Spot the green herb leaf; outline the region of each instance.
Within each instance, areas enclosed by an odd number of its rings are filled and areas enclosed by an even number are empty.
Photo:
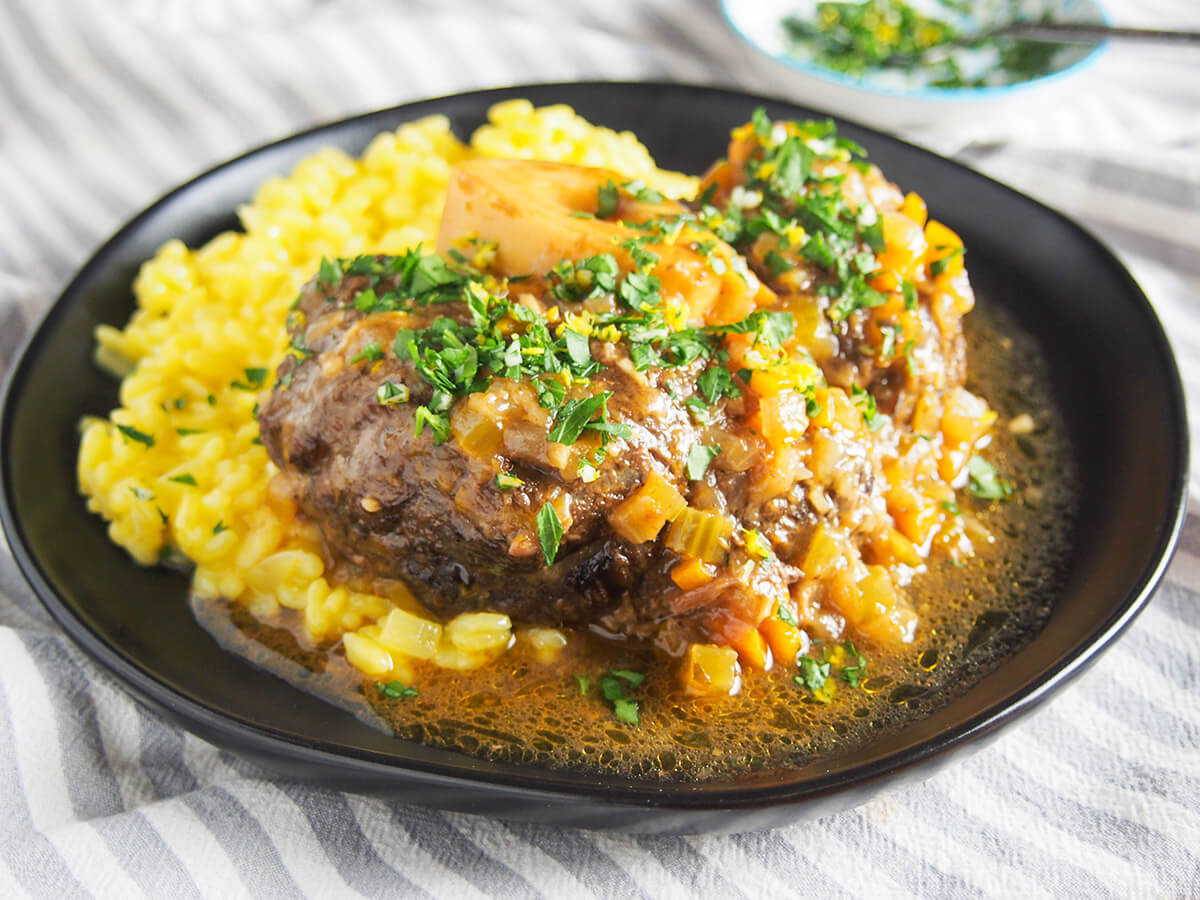
[[[563,333],[566,349],[569,357],[576,366],[586,366],[592,362],[589,338],[571,329],[566,329]]]
[[[843,649],[854,661],[852,665],[844,666],[841,671],[841,678],[852,687],[859,687],[867,668],[867,660],[856,648],[852,641],[848,640],[841,645]]]
[[[732,374],[725,366],[712,366],[700,374],[696,383],[701,394],[710,406],[714,404],[723,397],[736,398],[741,396],[742,391],[734,382]]]
[[[636,726],[640,724],[640,718],[639,713],[640,705],[637,700],[626,698],[618,698],[613,701],[614,710],[614,714],[617,719],[627,724]]]
[[[789,603],[780,603],[776,611],[776,617],[787,624],[795,627],[799,627],[799,623],[793,610]]]
[[[563,533],[562,524],[554,507],[549,503],[545,503],[541,508],[537,516],[537,532],[547,566],[551,566],[556,558]]]
[[[605,184],[598,188],[598,195],[596,217],[601,218],[607,218],[615,213],[618,205],[618,189],[615,183],[610,179]]]
[[[851,389],[851,397],[854,404],[858,407],[870,431],[877,431],[884,423],[884,418],[878,411],[875,399],[868,391],[854,384]]]
[[[643,674],[635,671],[627,670],[609,669],[611,675],[626,681],[635,687],[641,684],[644,680],[646,676]]]
[[[954,248],[945,256],[934,261],[929,264],[929,268],[930,274],[936,277],[944,274],[948,267],[951,260],[963,254],[964,248],[960,246]]]
[[[377,689],[380,694],[390,699],[395,699],[415,697],[419,695],[418,689],[412,686],[406,685],[399,680],[389,682],[376,684]]]
[[[570,446],[578,439],[593,417],[604,409],[611,392],[602,392],[585,398],[568,400],[559,408],[548,436],[548,440]]]
[[[382,349],[378,341],[372,341],[362,346],[361,350],[349,359],[351,364],[366,360],[369,364],[375,362],[383,358],[384,354]]]
[[[581,695],[586,695],[588,692],[590,681],[588,677],[576,674],[572,676],[578,684]]]
[[[396,384],[390,381],[386,381],[376,389],[376,398],[379,405],[390,406],[406,403],[410,400],[410,388],[404,384]]]
[[[501,472],[496,474],[494,478],[494,483],[498,490],[504,491],[523,486],[526,482],[519,478],[508,473]]]
[[[155,439],[150,435],[137,429],[132,426],[118,424],[116,427],[120,433],[129,439],[143,444],[148,447],[153,447],[155,443]]]
[[[633,680],[627,676],[639,676],[640,673],[613,670],[613,674],[602,676],[600,681],[601,691],[604,698],[613,704],[614,714],[617,719],[631,725],[639,725],[639,701],[625,696],[620,678],[626,678],[634,686],[640,683],[640,678]]]
[[[690,451],[686,463],[686,469],[689,480],[697,481],[702,479],[708,467],[721,451],[720,446],[694,445]]]
[[[134,486],[130,489],[137,500],[144,501],[154,500],[154,494],[150,491],[144,488]]]
[[[183,473],[168,477],[168,481],[191,486],[197,486],[197,483],[193,475],[189,473]]]
[[[1013,487],[1009,481],[999,476],[993,465],[978,455],[971,457],[967,464],[968,482],[967,488],[970,493],[977,498],[987,500],[1005,500],[1013,494]]]
[[[828,695],[825,689],[827,680],[830,674],[831,666],[830,662],[821,662],[807,656],[802,656],[797,660],[801,673],[793,678],[795,682],[810,691],[815,698],[823,702],[828,702]]]
[[[778,276],[794,268],[794,264],[790,261],[772,249],[766,253],[764,260],[767,266],[772,275]]]
[[[213,527],[213,534],[217,535],[224,531],[228,530],[228,527],[224,525],[223,520],[219,520],[217,524]]]

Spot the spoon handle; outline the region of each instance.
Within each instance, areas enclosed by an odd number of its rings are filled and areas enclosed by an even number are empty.
[[[1040,41],[1063,43],[1095,43],[1109,38],[1147,42],[1171,43],[1176,45],[1200,47],[1200,31],[1166,30],[1073,23],[1015,23],[996,30],[993,34]]]

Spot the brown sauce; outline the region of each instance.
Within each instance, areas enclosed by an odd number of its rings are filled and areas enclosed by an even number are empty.
[[[464,674],[420,664],[414,669],[418,696],[389,699],[345,662],[338,649],[312,648],[295,613],[284,611],[275,621],[262,622],[224,602],[194,604],[199,619],[223,645],[264,668],[398,736],[483,757],[538,766],[563,767],[651,780],[704,781],[808,761],[861,745],[928,713],[960,694],[1043,627],[1058,587],[1060,562],[1068,552],[1077,502],[1077,474],[1062,420],[1051,400],[1047,369],[1035,341],[1004,314],[983,304],[965,320],[971,389],[1001,414],[987,456],[1017,489],[1009,502],[987,504],[960,493],[960,504],[990,530],[995,540],[961,568],[945,559],[937,560],[907,588],[921,622],[914,642],[892,657],[863,641],[858,647],[869,660],[865,680],[857,689],[839,681],[832,702],[820,703],[793,681],[794,665],[744,674],[740,694],[726,699],[698,700],[684,695],[676,681],[674,664],[660,665],[649,648],[575,631],[555,662],[541,662],[521,643],[487,666]],[[640,700],[640,724],[621,723],[600,695],[599,678],[610,669],[634,670],[648,677],[626,694]],[[1006,428],[1009,418],[1028,413],[1036,426],[1030,434],[1014,435]],[[575,675],[589,679],[586,695]]]

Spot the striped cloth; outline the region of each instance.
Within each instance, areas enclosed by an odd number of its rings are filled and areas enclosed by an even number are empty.
[[[1191,519],[1166,585],[1123,640],[1045,712],[1010,729],[987,750],[923,783],[814,823],[734,837],[629,837],[511,824],[302,787],[279,781],[146,712],[68,642],[36,603],[6,553],[0,568],[0,897],[397,896],[604,897],[967,896],[971,895],[1200,897],[1200,522]],[[534,0],[447,0],[5,0],[0,5],[0,362],[7,362],[23,336],[85,258],[129,216],[186,176],[252,146],[317,122],[428,95],[506,83],[585,78],[659,78],[731,84],[776,94],[734,50],[712,1],[611,0],[598,4],[547,4]],[[1071,106],[908,136],[956,156],[1080,218],[1113,246],[1139,277],[1162,313],[1183,363],[1191,396],[1200,398],[1200,314],[1191,300],[1200,283],[1200,59],[1162,52],[1115,50],[1091,71],[1092,89]],[[1106,0],[1114,19],[1153,25],[1200,26],[1195,0]]]

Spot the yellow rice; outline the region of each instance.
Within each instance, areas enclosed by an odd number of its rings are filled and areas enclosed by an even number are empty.
[[[695,179],[660,170],[636,136],[590,125],[565,106],[534,108],[525,100],[494,105],[487,123],[465,145],[451,133],[446,118],[434,115],[377,136],[358,159],[330,147],[302,161],[288,177],[271,178],[238,213],[244,232],[225,232],[194,251],[172,240],[142,267],[134,285],[137,308],[125,329],[97,328],[97,362],[121,374],[120,405],[108,418],[84,422],[78,465],[79,484],[90,509],[108,520],[110,537],[146,566],[180,555],[193,563],[192,588],[199,596],[235,598],[260,618],[295,609],[314,641],[342,638],[348,660],[372,678],[409,680],[415,658],[454,668],[472,668],[503,651],[514,638],[508,617],[487,613],[466,614],[449,623],[436,622],[407,594],[383,597],[328,583],[316,529],[269,489],[276,470],[260,444],[254,410],[260,391],[270,389],[286,347],[284,322],[289,305],[323,258],[401,252],[422,243],[433,246],[451,165],[473,155],[534,158],[607,167],[678,198],[694,192]],[[550,629],[526,629],[518,636],[548,655],[563,645],[563,635]]]

